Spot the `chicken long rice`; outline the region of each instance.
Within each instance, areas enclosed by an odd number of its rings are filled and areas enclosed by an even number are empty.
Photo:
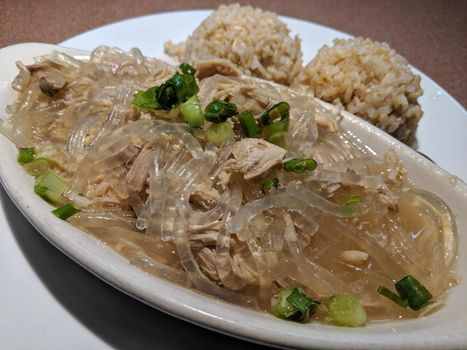
[[[457,236],[455,223],[449,209],[441,199],[407,181],[406,169],[394,150],[378,155],[355,134],[341,127],[341,111],[306,92],[246,74],[231,61],[214,57],[175,66],[144,55],[137,48],[127,52],[111,47],[98,47],[85,59],[77,59],[60,51],[39,58],[31,65],[17,64],[19,72],[12,84],[18,98],[7,108],[10,118],[1,124],[1,132],[19,147],[18,161],[35,179],[34,192],[56,207],[53,214],[95,237],[145,271],[214,298],[273,314],[282,319],[299,322],[317,321],[342,326],[361,326],[373,321],[418,317],[436,310],[442,305],[447,291],[456,281],[452,268],[456,260]]]

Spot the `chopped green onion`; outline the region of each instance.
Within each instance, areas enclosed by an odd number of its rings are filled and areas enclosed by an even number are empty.
[[[294,321],[307,322],[314,311],[319,302],[314,301],[307,296],[304,292],[296,288],[280,288],[279,293],[271,299],[271,303],[272,309],[275,315],[280,318]]]
[[[246,111],[241,113],[240,112],[237,117],[243,130],[243,131],[248,138],[256,137],[259,133],[260,131],[256,121],[253,116],[253,115],[250,111]]]
[[[340,295],[334,295],[327,301],[326,305],[330,318],[337,326],[357,327],[365,325],[367,321],[367,315],[365,310],[358,299],[355,296],[347,294]]]
[[[203,114],[201,109],[199,97],[196,95],[191,97],[185,102],[179,105],[179,109],[185,122],[194,128],[202,127],[204,124],[204,119]]]
[[[80,209],[76,208],[73,204],[69,203],[66,204],[52,211],[53,214],[59,218],[63,220],[65,220],[80,211]]]
[[[224,101],[217,100],[212,102],[206,107],[205,112],[205,118],[209,121],[215,123],[220,123],[225,122],[229,118],[236,114],[237,110],[237,106],[235,104],[231,103],[224,102]]]
[[[262,125],[266,126],[273,123],[275,119],[286,120],[284,119],[289,119],[289,115],[290,105],[286,102],[283,101],[276,104],[275,104],[263,113],[260,118]]]
[[[286,138],[285,137],[286,133],[284,132],[274,132],[276,133],[272,133],[266,140],[271,143],[281,147],[284,148],[288,147],[287,146]]]
[[[33,176],[39,176],[43,174],[46,170],[51,168],[51,164],[49,160],[46,158],[37,158],[32,161],[23,165],[23,167],[26,171],[29,174]]]
[[[35,153],[34,148],[20,148],[19,150],[19,154],[17,159],[18,163],[22,165],[30,162],[34,160],[35,156]]]
[[[278,178],[270,178],[263,182],[262,187],[262,193],[264,194],[273,189],[277,189],[278,187],[279,182]]]
[[[397,291],[402,299],[407,300],[409,307],[414,310],[417,311],[429,304],[433,297],[429,291],[417,280],[413,276],[409,275],[399,280],[395,285]]]
[[[383,286],[379,286],[377,290],[378,293],[386,297],[395,303],[404,308],[406,308],[408,304],[407,300],[402,299],[401,297],[387,288]]]
[[[361,196],[357,195],[349,195],[342,201],[340,207],[341,205],[342,214],[345,216],[353,216],[360,207],[362,200]]]
[[[226,140],[234,138],[234,135],[231,123],[228,121],[225,122],[212,124],[205,132],[208,140],[218,147],[222,146],[222,145]]]
[[[150,88],[145,91],[138,91],[135,96],[132,104],[137,107],[143,109],[160,109],[169,110],[177,105],[186,101],[191,97],[195,95],[200,91],[194,76],[195,69],[187,64],[181,64],[180,68],[183,74],[177,72],[168,80],[159,86]]]
[[[293,289],[291,288],[280,288],[278,295],[274,296],[271,300],[271,304],[274,314],[278,317],[284,319],[294,319],[300,311],[296,307],[287,301],[287,297],[292,293]]]
[[[316,161],[313,159],[294,158],[287,161],[283,164],[283,169],[287,171],[291,171],[297,173],[302,173],[308,170],[310,171],[315,169],[318,165]]]
[[[312,313],[316,307],[316,306],[320,303],[315,301],[308,297],[308,295],[296,288],[295,287],[292,291],[286,298],[287,301],[294,306],[303,314],[307,314],[308,317],[311,310]]]
[[[262,138],[272,143],[282,147],[286,147],[286,143],[285,136],[286,132],[288,129],[289,119],[284,119],[286,120],[281,120],[271,124],[264,126],[261,134]]]
[[[60,177],[49,169],[43,174],[37,178],[34,188],[35,193],[42,197],[44,199],[52,203],[57,203],[66,187],[66,182]]]
[[[262,138],[272,143],[282,147],[286,147],[286,143],[285,134],[289,127],[289,113],[290,107],[287,102],[279,102],[271,107],[261,115],[260,119],[263,126],[262,135],[261,133]]]
[[[184,102],[194,95],[199,92],[199,88],[197,84],[194,76],[190,74],[184,74],[174,73],[176,74],[156,89],[155,96],[156,96],[156,100],[159,105],[161,109],[169,110],[178,104]]]
[[[179,66],[179,67],[184,74],[188,74],[195,75],[196,71],[196,69],[192,66],[189,64],[185,63],[181,63]]]
[[[142,109],[157,109],[160,107],[159,106],[156,99],[156,95],[155,95],[157,87],[152,87],[144,91],[138,91],[135,95],[134,99],[132,103],[135,106]]]

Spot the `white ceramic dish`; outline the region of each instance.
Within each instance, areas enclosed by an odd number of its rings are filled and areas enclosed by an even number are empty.
[[[209,298],[161,279],[145,274],[100,242],[51,215],[51,207],[33,193],[33,181],[16,162],[17,151],[12,143],[1,136],[0,141],[0,175],[3,185],[13,200],[30,222],[54,245],[90,271],[122,291],[155,307],[173,315],[214,330],[253,341],[279,346],[303,348],[335,349],[339,348],[394,349],[406,348],[415,349],[438,349],[465,348],[467,344],[467,314],[460,311],[467,310],[467,283],[462,283],[450,292],[447,305],[434,315],[416,320],[371,324],[365,328],[353,329],[340,328],[312,323],[303,325],[281,321],[273,316],[249,310]],[[345,114],[344,127],[350,129],[380,154],[391,147],[397,151],[408,169],[411,179],[416,180],[419,187],[428,189],[445,200],[456,215],[460,236],[458,272],[463,281],[467,281],[467,242],[465,238],[467,223],[467,186],[460,182],[453,186],[450,175],[391,137],[352,115]],[[4,110],[14,96],[9,84],[16,74],[15,61],[20,60],[26,63],[32,63],[32,58],[52,51],[56,47],[46,44],[20,44],[0,50],[0,110]],[[83,51],[66,49],[70,54],[83,55]]]

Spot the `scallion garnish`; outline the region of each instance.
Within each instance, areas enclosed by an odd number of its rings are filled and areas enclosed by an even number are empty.
[[[195,69],[187,64],[181,64],[180,67],[182,74],[177,72],[169,79],[161,85],[156,87],[152,87],[144,91],[138,91],[135,96],[133,101],[133,105],[142,109],[160,109],[169,110],[177,105],[186,101],[191,97],[195,95],[200,91],[194,76]]]
[[[310,171],[316,169],[317,165],[318,165],[316,161],[313,159],[294,158],[287,161],[283,164],[283,169],[287,171],[291,171],[297,173],[302,173],[308,170]]]
[[[277,189],[278,187],[279,182],[278,178],[270,178],[263,182],[262,187],[262,193],[264,194],[273,189]]]
[[[407,300],[402,299],[401,297],[387,288],[383,286],[379,286],[377,290],[378,293],[386,297],[395,303],[404,308],[406,308],[408,304]]]
[[[185,122],[194,128],[202,127],[204,124],[204,119],[203,114],[201,109],[199,97],[196,95],[191,97],[185,102],[179,105],[179,109]]]
[[[355,213],[359,208],[362,201],[362,200],[361,196],[357,195],[350,195],[346,197],[345,197],[340,206],[341,206],[342,214],[345,216],[353,216]]]
[[[155,93],[156,99],[160,109],[170,110],[171,109],[178,104],[186,101],[192,96],[199,92],[199,88],[197,84],[194,76],[190,74],[182,74],[176,73],[174,76],[157,88]]]
[[[377,291],[380,294],[388,298],[397,304],[404,308],[408,306],[412,309],[416,311],[421,309],[430,303],[433,297],[429,291],[417,280],[413,276],[409,275],[396,282],[395,287],[399,295],[394,293],[384,286],[380,286]]]
[[[213,144],[218,147],[222,146],[222,145],[226,140],[234,138],[234,135],[231,123],[228,121],[221,123],[216,123],[212,124],[209,128],[207,128],[205,132],[208,139]]]
[[[290,105],[286,102],[282,101],[282,102],[277,103],[264,112],[263,113],[260,118],[262,125],[266,126],[267,125],[271,124],[277,119],[284,120],[289,118]]]
[[[284,120],[280,120],[271,124],[264,126],[262,132],[261,136],[266,140],[271,143],[275,144],[282,147],[286,147],[286,142],[285,138],[286,132],[288,129],[289,118]]]
[[[417,280],[413,276],[409,275],[399,280],[395,285],[397,291],[402,299],[407,300],[409,307],[414,310],[417,311],[429,304],[433,297],[429,291]]]
[[[73,204],[69,203],[66,204],[52,211],[53,214],[57,217],[63,220],[65,220],[80,211],[80,209],[76,208]]]
[[[205,112],[205,118],[209,121],[215,123],[220,123],[225,122],[229,118],[236,114],[237,110],[237,106],[235,104],[231,103],[224,102],[224,101],[217,100],[212,102],[206,107]]]
[[[132,103],[135,106],[142,109],[159,109],[159,104],[157,103],[156,96],[156,91],[157,87],[152,87],[144,91],[139,91],[135,94],[134,99]]]
[[[181,63],[179,66],[180,70],[185,74],[195,75],[196,71],[196,69],[192,66],[189,64],[185,63]]]
[[[254,119],[253,115],[250,111],[246,111],[237,115],[237,117],[239,121],[243,131],[244,132],[246,136],[250,138],[258,136],[260,130],[255,119]]]
[[[23,167],[26,171],[29,174],[33,176],[39,176],[46,172],[47,170],[51,168],[51,162],[46,158],[37,158],[23,165]]]
[[[367,321],[367,315],[365,310],[358,299],[354,296],[349,294],[343,294],[341,295],[334,295],[326,302],[326,306],[330,317],[333,322],[338,326],[357,327],[365,325]]]
[[[267,140],[267,141],[282,147],[286,147],[285,133],[288,131],[289,123],[289,113],[290,107],[287,102],[279,102],[271,107],[262,114],[260,118],[263,127],[261,135],[263,139]]]
[[[296,307],[302,314],[307,314],[307,319],[311,310],[312,313],[316,307],[320,303],[315,301],[308,297],[308,295],[296,288],[295,287],[286,299],[289,303]]]
[[[315,309],[319,302],[315,301],[310,298],[302,291],[296,288],[280,288],[279,293],[271,299],[272,310],[277,317],[288,320],[303,322],[307,322],[310,316],[314,313]]]
[[[44,199],[52,203],[57,203],[66,187],[66,182],[60,177],[51,170],[49,169],[43,174],[37,178],[34,188],[35,193],[42,197]]]
[[[30,162],[34,160],[35,156],[35,153],[34,148],[19,148],[19,152],[17,160],[19,164],[23,165]]]

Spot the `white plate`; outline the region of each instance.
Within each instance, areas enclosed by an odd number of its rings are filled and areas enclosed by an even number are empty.
[[[422,77],[421,84],[424,91],[423,97],[419,100],[424,112],[417,134],[419,145],[418,150],[432,159],[442,168],[467,181],[467,160],[463,153],[467,148],[467,112],[460,104],[441,87],[424,74],[415,69]],[[200,10],[166,13],[135,18],[98,28],[84,33],[62,42],[61,45],[90,51],[100,45],[107,45],[114,46],[127,50],[133,47],[138,47],[147,55],[162,58],[167,58],[163,52],[163,43],[168,40],[176,42],[183,41],[209,13],[210,11]],[[286,17],[282,17],[294,35],[298,34],[302,40],[302,46],[304,63],[308,62],[324,44],[331,44],[333,39],[351,37],[342,32],[309,22]]]
[[[92,272],[125,292],[169,313],[212,329],[247,339],[278,345],[308,348],[398,348],[405,347],[415,349],[429,348],[434,349],[442,348],[465,347],[467,340],[465,332],[467,316],[457,311],[467,309],[466,285],[462,284],[451,292],[448,305],[436,314],[421,320],[370,325],[369,327],[355,330],[330,327],[317,324],[301,325],[284,322],[271,317],[213,300],[145,274],[132,266],[112,251],[76,229],[50,215],[50,207],[33,194],[31,179],[22,172],[15,160],[16,152],[13,146],[2,137],[0,143],[0,174],[4,186],[23,213],[47,239]],[[363,122],[349,118],[348,127],[365,133],[370,144],[382,142],[374,146],[378,152],[388,147],[396,147],[415,176],[421,179],[421,186],[430,189],[444,198],[455,211],[461,230],[459,273],[466,280],[467,268],[464,258],[467,254],[466,240],[461,236],[466,234],[467,190],[461,183],[454,189],[450,183],[447,174],[419,157],[412,151]],[[27,47],[11,47],[10,51],[2,50],[0,57],[0,110],[12,98],[7,82],[16,74],[11,62],[22,57],[26,62],[33,56],[45,53],[51,48],[31,46]],[[153,26],[165,22],[161,19],[179,14],[164,14],[142,18],[143,22],[153,17]],[[117,45],[123,48],[140,45],[136,42],[131,45]],[[117,44],[104,40],[100,43]],[[101,29],[105,31],[117,24]]]

